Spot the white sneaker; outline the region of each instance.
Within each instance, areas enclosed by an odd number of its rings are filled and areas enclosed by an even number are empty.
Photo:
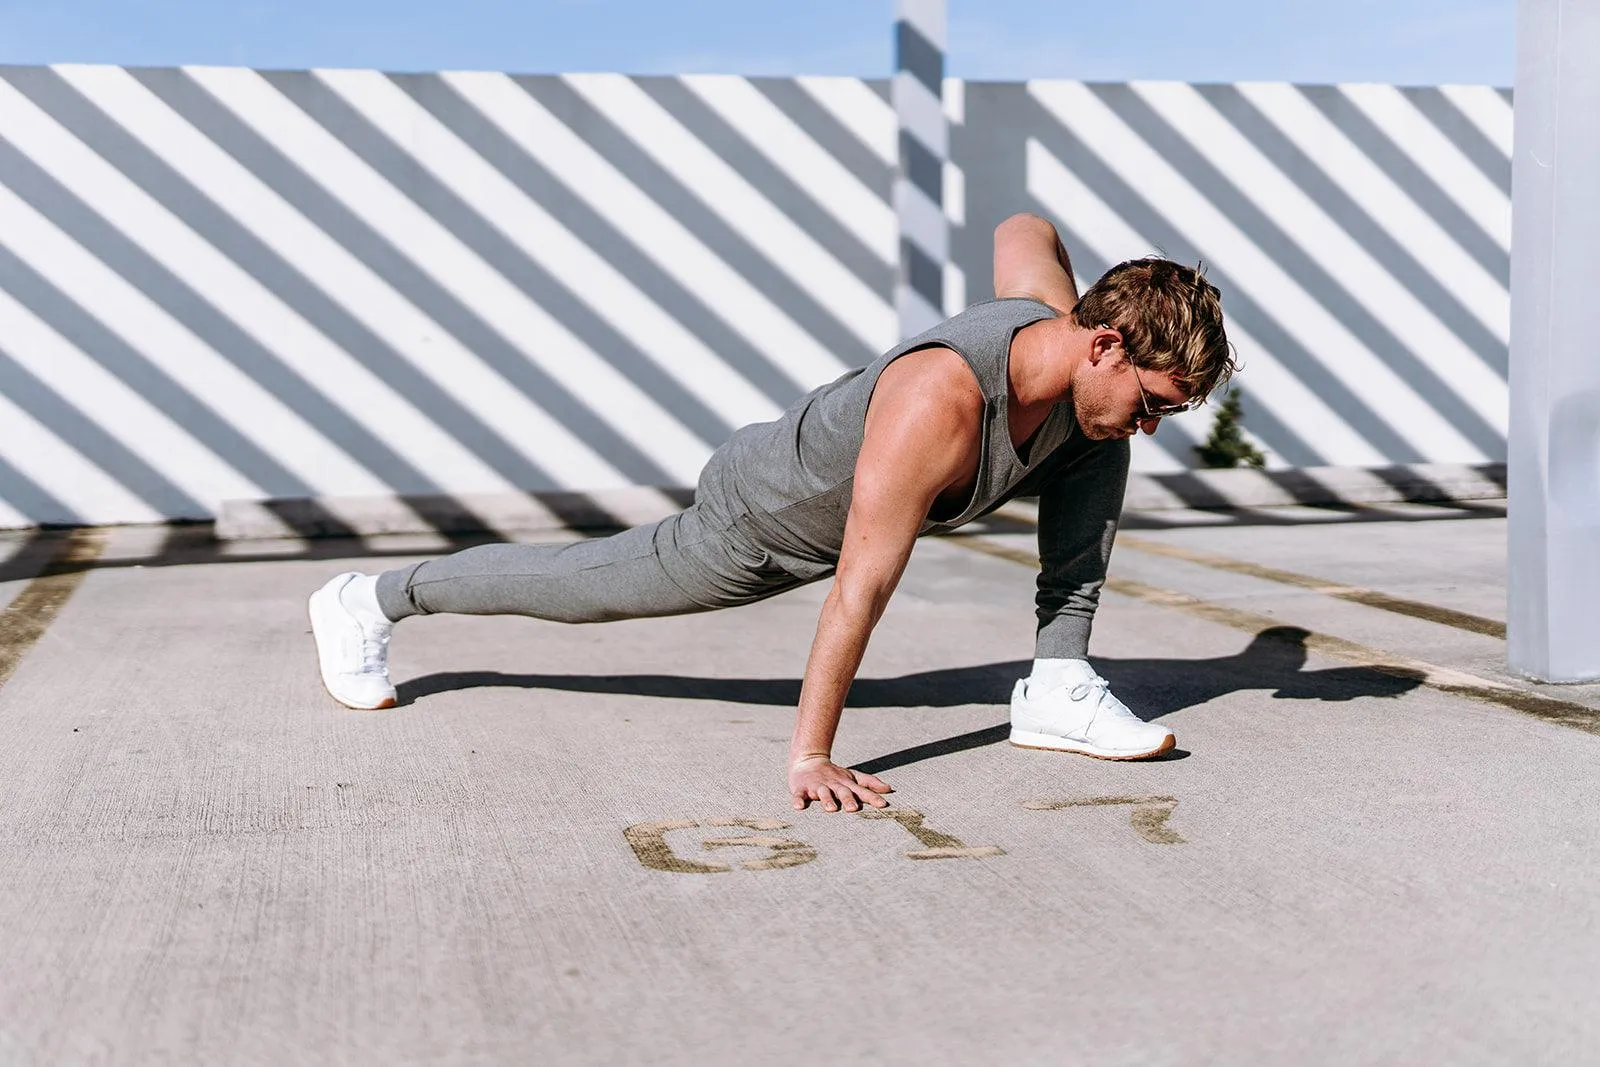
[[[1130,760],[1154,757],[1174,748],[1175,737],[1166,727],[1140,720],[1109,691],[1109,684],[1085,664],[1081,672],[1044,691],[1031,690],[1028,678],[1017,681],[1011,701],[1011,744],[1020,747],[1074,752],[1105,759]]]
[[[346,572],[333,578],[310,597],[308,610],[317,651],[322,682],[333,698],[351,708],[368,710],[391,707],[396,704],[396,692],[388,678],[387,647],[394,624],[385,621],[362,618],[342,604],[340,593],[351,580],[362,576],[357,572]]]

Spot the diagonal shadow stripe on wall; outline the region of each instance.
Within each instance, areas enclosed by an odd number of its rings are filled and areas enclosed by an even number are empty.
[[[1406,87],[1398,90],[1442,134],[1507,197],[1511,196],[1512,185],[1511,160],[1438,87]]]
[[[347,309],[276,252],[244,224],[78,93],[76,89],[57,80],[31,84],[32,98],[132,182],[243,271],[288,310],[377,377],[418,412],[479,457],[512,485],[553,485],[547,474],[513,449],[473,413],[435,385]],[[440,490],[435,478],[397,472],[398,480],[388,483],[396,492],[419,493]],[[176,71],[143,71],[140,76],[152,81],[181,78]]]
[[[233,262],[290,312],[378,379],[417,414],[503,478],[507,485],[547,488],[557,485],[542,467],[536,466],[482,419],[386,342],[366,320],[282,256],[259,235],[259,220],[237,218],[199,189],[115,122],[81,100],[64,96],[49,101],[55,115],[94,146],[128,178]],[[175,70],[148,70],[138,73],[146,85],[182,79]],[[414,491],[402,485],[389,485],[401,493],[427,493],[435,482],[430,478],[407,478]]]
[[[1465,438],[1491,458],[1503,456],[1505,436],[1460,396],[1457,386],[1425,363],[1327,268],[1291,238],[1129,86],[1105,84],[1091,89],[1126,125],[1176,169],[1265,255],[1279,265],[1316,302],[1329,312],[1369,350],[1379,356]]]
[[[736,106],[725,116],[717,111],[729,91],[738,96],[744,80],[714,75],[691,86],[683,79],[663,76],[618,80],[575,75],[564,80],[605,114],[628,137],[734,227],[773,264],[869,347],[882,348],[880,330],[894,332],[892,300],[878,285],[892,284],[894,257],[871,253],[872,239],[863,242],[853,230],[870,224],[875,212],[882,227],[878,238],[886,247],[901,238],[890,206],[868,192],[858,206],[865,205],[867,215],[858,225],[844,224],[766,157],[761,147],[770,147],[771,135],[759,128],[735,129]],[[861,271],[855,271],[845,260],[861,256]],[[847,197],[842,192],[828,202],[839,207]],[[758,108],[765,98],[748,93]]]
[[[492,125],[497,132],[533,160],[592,210],[620,228],[633,247],[630,256],[642,256],[677,281],[803,393],[845,371],[847,365],[814,334],[792,318],[777,300],[716,251],[686,221],[673,214],[659,199],[659,190],[644,189],[575,128],[528,92],[518,80],[492,73],[450,73],[440,79]]]
[[[787,173],[764,154],[747,133],[735,128],[683,79],[672,77],[649,77],[635,79],[640,88],[695,137],[734,170],[782,213],[822,246],[823,250],[874,292],[887,293],[893,284],[894,263],[881,257],[852,227],[818,202],[820,193],[802,187],[802,181],[812,176]],[[696,81],[707,96],[724,91],[717,79]],[[886,219],[893,219],[887,195],[878,194]],[[735,88],[743,79],[732,79]]]
[[[706,443],[721,442],[733,427],[695,394],[667,373],[542,264],[516,245],[459,190],[443,181],[378,129],[348,101],[315,77],[268,74],[265,79],[476,255],[494,272],[520,291],[620,374],[634,382],[672,417]]]
[[[1228,317],[1253,336],[1357,433],[1391,463],[1422,462],[1422,454],[1283,327],[1276,316],[1253,297],[1248,289],[1215,264],[1207,263],[1207,274],[1223,293]],[[1036,139],[1133,228],[1157,241],[1162,254],[1194,264],[1205,258],[1166,217],[1100,159],[1098,154],[1030,98],[1024,126],[1032,131]]]
[[[1298,86],[1297,90],[1447,232],[1495,278],[1509,279],[1509,254],[1453,199],[1426,174],[1335,86]]]
[[[895,167],[892,161],[894,132],[892,108],[884,107],[884,126],[888,137],[883,149],[891,155],[887,160],[842,123],[834,113],[822,105],[802,83],[817,84],[814,80],[771,77],[754,77],[747,80],[751,87],[764,96],[853,176],[886,203],[890,201]]]
[[[1325,211],[1342,229],[1502,378],[1508,371],[1507,345],[1464,305],[1462,297],[1411,251],[1401,236],[1378,223],[1335,178],[1310,159],[1232,85],[1206,85],[1196,89],[1261,152]]]
[[[627,477],[642,485],[670,484],[671,479],[660,466],[629,443],[608,422],[534,364],[476,314],[403,255],[393,244],[302,171],[299,166],[180,71],[176,79],[145,82],[165,103],[233,157],[401,297],[548,414]],[[524,490],[568,488],[560,484],[523,485]],[[539,456],[538,463],[547,469],[561,458]]]
[[[615,168],[648,195],[717,256],[779,307],[781,311],[847,366],[864,366],[880,353],[863,343],[832,309],[823,305],[753,246],[726,221],[643,150],[607,117],[573,90],[563,79],[554,77],[520,77],[514,80],[520,87],[580,136]]]
[[[30,522],[42,526],[77,526],[86,524],[86,518],[62,500],[20,471],[4,457],[0,455],[0,499]]]
[[[316,490],[256,444],[194,394],[0,243],[0,285],[30,312],[211,450],[215,455],[270,495],[292,497],[316,496]]]
[[[387,484],[415,484],[423,492],[439,488],[396,453],[387,444],[349,418],[347,414],[167,267],[7,143],[0,142],[0,180],[44,217],[183,326],[199,340],[324,435],[328,441]]]
[[[523,193],[569,229],[580,242],[601,257],[658,307],[669,310],[672,317],[779,407],[785,407],[800,394],[796,386],[769,356],[736,332],[684,282],[646,256],[617,225],[583,201],[540,162],[523,151],[441,78],[395,77],[396,84]]]
[[[105,428],[94,421],[7,353],[4,339],[0,337],[0,395],[19,405],[35,420],[160,515],[196,519],[209,516],[211,508],[188,493]]]

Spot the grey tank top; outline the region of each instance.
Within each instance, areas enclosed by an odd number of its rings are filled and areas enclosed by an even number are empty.
[[[940,345],[954,349],[970,365],[986,399],[979,462],[971,498],[958,514],[924,521],[921,535],[962,525],[1005,501],[1021,481],[1077,430],[1070,402],[1057,404],[1025,446],[1026,459],[1013,447],[1008,420],[1009,351],[1013,335],[1023,327],[1058,314],[1046,304],[1028,299],[1003,299],[977,304],[799,399],[777,420],[742,427],[714,454],[700,478],[696,501],[723,512],[782,569],[805,579],[825,574],[837,564],[853,487],[854,470],[862,446],[867,408],[880,374],[896,358],[922,348]]]

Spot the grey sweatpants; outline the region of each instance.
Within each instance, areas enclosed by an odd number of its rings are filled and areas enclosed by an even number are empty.
[[[642,525],[605,538],[550,544],[495,544],[473,548],[380,575],[376,589],[381,610],[393,621],[417,614],[452,613],[481,615],[510,614],[574,623],[684,614],[756,602],[802,584],[802,580],[774,566],[769,555],[731,522],[698,503],[657,523]]]
[[[715,489],[716,479],[703,477],[695,504],[676,515],[604,538],[553,544],[498,544],[473,548],[380,575],[376,589],[381,610],[392,620],[430,613],[509,614],[576,623],[683,614],[753,603],[829,574],[798,577],[776,565],[773,555],[733,518]],[[1039,497],[1041,570],[1036,593],[1037,633],[1035,655],[1040,658],[1084,658],[1117,527],[1129,465],[1129,442],[1073,440],[1053,453],[1009,495]]]

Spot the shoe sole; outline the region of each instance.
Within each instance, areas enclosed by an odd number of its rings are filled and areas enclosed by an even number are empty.
[[[396,698],[389,698],[375,704],[350,702],[340,697],[334,692],[321,668],[323,657],[323,645],[318,630],[318,602],[327,596],[326,589],[320,589],[308,600],[308,614],[318,658],[318,675],[328,695],[342,706],[355,710],[380,710],[397,706]]]
[[[1014,731],[1009,740],[1014,747],[1042,751],[1054,751],[1085,755],[1094,758],[1113,761],[1131,761],[1149,759],[1163,754],[1175,748],[1175,735],[1168,734],[1159,746],[1148,751],[1135,753],[1115,753],[1095,749],[1042,734]]]

